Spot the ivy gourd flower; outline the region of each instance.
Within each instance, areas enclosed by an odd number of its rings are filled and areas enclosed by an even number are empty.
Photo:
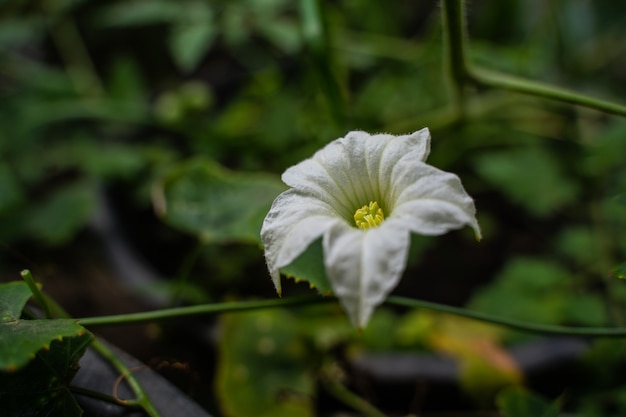
[[[305,251],[311,243],[322,237],[325,270],[335,296],[339,299],[355,327],[364,327],[375,309],[397,285],[406,266],[411,233],[426,235],[440,235],[467,225],[474,229],[476,238],[480,240],[480,230],[475,215],[475,207],[472,199],[465,191],[456,175],[445,172],[425,163],[430,150],[430,132],[425,128],[411,134],[399,136],[354,131],[330,143],[309,158],[287,169],[282,176],[282,181],[291,187],[276,198],[264,221],[261,231],[267,265],[276,290],[281,294],[280,269],[289,265]]]

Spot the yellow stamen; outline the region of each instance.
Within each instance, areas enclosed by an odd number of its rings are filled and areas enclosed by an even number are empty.
[[[372,227],[376,227],[380,225],[384,220],[384,213],[376,201],[372,201],[368,204],[355,211],[354,218],[356,226],[364,230]]]

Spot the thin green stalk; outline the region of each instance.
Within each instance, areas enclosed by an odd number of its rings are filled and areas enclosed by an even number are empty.
[[[120,358],[105,344],[98,339],[94,339],[92,346],[103,358],[107,360],[120,372],[123,377],[123,381],[126,381],[137,398],[129,400],[120,399],[116,397],[116,402],[125,406],[142,408],[150,417],[160,417],[159,413],[141,385],[134,376],[132,372]]]
[[[300,0],[300,11],[302,23],[302,31],[304,40],[307,45],[310,52],[321,83],[321,88],[325,95],[330,107],[332,115],[336,124],[341,127],[344,124],[346,115],[344,99],[340,83],[333,67],[333,58],[329,48],[327,34],[322,19],[322,14],[321,5],[319,0]]]
[[[589,204],[589,210],[592,221],[595,226],[593,230],[598,243],[598,252],[597,261],[602,271],[610,271],[615,264],[612,254],[616,253],[613,242],[610,236],[612,231],[608,229],[611,223],[607,218],[604,208],[598,199],[600,198],[592,199]],[[621,326],[625,325],[625,319],[622,307],[622,302],[616,296],[619,292],[617,287],[623,285],[610,274],[598,274],[604,288],[603,293],[605,303],[609,316],[614,324]]]
[[[127,324],[198,315],[214,314],[241,311],[292,306],[300,306],[315,303],[334,302],[337,300],[329,297],[309,296],[302,297],[280,298],[268,300],[242,301],[228,302],[216,304],[206,304],[182,307],[178,307],[145,312],[115,315],[91,317],[78,319],[79,324],[88,327],[119,324]]]
[[[77,386],[69,385],[69,389],[72,393],[86,397],[97,399],[101,401],[106,402],[112,404],[119,405],[119,400],[110,395],[105,394],[101,392],[92,390]]]
[[[534,81],[523,79],[476,67],[472,67],[469,72],[472,81],[479,85],[493,88],[497,88],[565,102],[571,104],[578,105],[621,116],[626,116],[626,106],[603,100],[594,98],[569,90]]]
[[[526,332],[542,334],[563,335],[587,337],[605,337],[609,338],[626,337],[626,327],[576,327],[552,325],[534,323],[498,317],[488,314],[451,306],[419,300],[396,296],[389,296],[386,301],[387,304],[412,308],[422,308],[472,319],[493,324],[507,327]]]
[[[48,303],[47,303],[46,299],[39,286],[35,281],[30,270],[26,269],[21,271],[21,276],[28,286],[34,298],[43,310],[45,316],[48,320],[53,317]]]
[[[595,98],[569,90],[530,80],[523,79],[474,66],[470,62],[467,56],[467,47],[468,39],[463,4],[463,0],[442,0],[442,8],[445,55],[447,70],[452,83],[458,110],[463,114],[465,106],[464,87],[471,83],[482,86],[507,90],[560,101],[575,105],[579,105],[612,114],[626,116],[626,106],[612,102]]]
[[[95,67],[74,20],[69,16],[60,16],[59,20],[56,25],[51,30],[51,36],[65,64],[67,72],[79,94],[84,97],[102,97],[104,93],[104,88],[97,74]],[[52,14],[57,12],[48,6],[48,12]]]
[[[468,68],[466,54],[467,35],[465,25],[465,19],[463,7],[463,0],[443,0],[442,3],[444,42],[446,57],[449,71],[453,78],[459,85],[463,85],[467,79],[468,73]]]
[[[329,375],[322,375],[321,382],[328,393],[338,400],[352,408],[364,417],[386,417],[386,415],[364,399],[351,391],[344,385],[331,376]]]
[[[80,324],[87,327],[109,325],[129,324],[189,316],[254,310],[259,309],[274,308],[336,302],[334,297],[307,296],[286,298],[267,300],[230,302],[173,308],[137,313],[91,317],[78,319]],[[509,319],[457,307],[397,296],[391,296],[386,299],[386,304],[414,308],[422,308],[477,320],[531,333],[567,335],[589,337],[626,337],[626,327],[575,327],[541,324]]]
[[[469,78],[468,63],[466,55],[467,43],[467,37],[465,25],[465,19],[463,7],[463,0],[442,0],[442,7],[443,26],[444,42],[444,61],[452,86],[456,107],[460,115],[463,115],[465,111],[465,87]]]

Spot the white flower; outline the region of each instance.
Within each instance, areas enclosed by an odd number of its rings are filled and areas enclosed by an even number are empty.
[[[474,202],[465,191],[456,175],[442,171],[425,163],[430,150],[430,132],[425,128],[409,135],[397,136],[386,134],[371,135],[360,131],[349,132],[345,137],[331,142],[309,159],[287,169],[281,179],[291,188],[277,197],[264,221],[261,232],[267,265],[277,292],[281,293],[280,269],[290,264],[304,252],[311,243],[322,237],[325,270],[333,290],[355,326],[365,327],[375,307],[382,302],[398,283],[405,268],[411,233],[426,235],[439,235],[469,224],[480,240],[480,230],[476,219]]]

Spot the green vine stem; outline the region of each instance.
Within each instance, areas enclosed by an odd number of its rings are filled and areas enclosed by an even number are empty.
[[[267,300],[239,301],[211,304],[205,304],[190,306],[170,308],[144,312],[105,316],[98,316],[78,319],[80,324],[86,327],[109,325],[127,324],[145,322],[181,317],[242,311],[293,306],[303,306],[309,304],[316,304],[328,302],[335,302],[337,299],[330,297],[308,296],[299,297],[281,298]]]
[[[336,370],[333,369],[329,370],[328,369],[321,372],[320,381],[322,385],[328,393],[338,400],[357,411],[364,417],[385,417],[387,416],[363,398],[357,395],[347,388],[344,384],[340,382],[340,376],[334,375]]]
[[[396,296],[391,296],[386,299],[386,304],[412,308],[421,308],[431,310],[463,317],[531,333],[588,337],[601,338],[620,338],[626,336],[626,327],[577,327],[542,324],[510,319],[470,310],[431,302]]]
[[[304,40],[311,54],[311,58],[319,76],[321,87],[324,92],[330,108],[335,123],[339,126],[343,126],[346,118],[345,104],[342,89],[334,67],[333,66],[334,60],[330,51],[328,38],[322,17],[322,3],[318,0],[300,0],[299,4],[302,23],[302,31]]]
[[[466,48],[467,38],[465,26],[465,20],[462,0],[442,0],[442,8],[445,67],[451,83],[455,101],[456,110],[461,118],[465,112],[466,105],[465,100],[465,85],[467,84],[469,74],[466,55]]]
[[[28,286],[30,290],[33,297],[42,309],[46,318],[49,319],[53,317],[48,303],[38,284],[36,283],[34,278],[30,270],[25,269],[21,271],[21,276]]]
[[[119,401],[117,399],[110,395],[105,394],[101,392],[88,389],[81,387],[71,385],[67,388],[74,394],[95,399],[115,405],[119,405]]]
[[[78,94],[84,98],[91,97],[102,97],[104,93],[104,88],[97,74],[95,67],[74,20],[71,16],[63,14],[54,9],[51,2],[46,2],[47,11],[52,17],[56,17],[57,20],[51,24],[50,33],[54,43],[65,64],[66,70],[75,87]]]
[[[135,399],[129,400],[121,399],[114,393],[115,400],[117,403],[130,408],[141,408],[151,417],[160,417],[159,413],[145,391],[132,372],[120,358],[104,343],[98,339],[94,339],[92,346],[99,354],[116,368],[121,374],[123,382],[125,380],[135,395]]]
[[[189,316],[253,310],[269,308],[276,308],[333,302],[337,301],[334,297],[305,296],[268,300],[228,302],[224,303],[199,305],[166,309],[137,313],[93,317],[78,319],[80,324],[87,327],[128,324]],[[457,307],[398,296],[389,296],[385,303],[390,305],[413,308],[421,308],[468,318],[514,329],[532,333],[565,335],[602,338],[626,337],[626,327],[578,327],[541,324],[510,319]]]
[[[463,114],[465,106],[464,87],[470,84],[486,87],[501,89],[564,102],[575,105],[579,105],[608,113],[626,117],[626,106],[608,101],[595,98],[569,90],[534,81],[512,76],[481,68],[472,64],[467,56],[467,49],[468,39],[463,4],[463,0],[442,0],[442,10],[444,37],[445,57],[449,75],[453,84],[457,108]]]
[[[534,81],[524,79],[472,66],[469,70],[470,79],[475,83],[487,87],[497,88],[564,102],[575,105],[579,105],[608,113],[626,117],[626,106],[611,102],[594,98],[580,93]]]

